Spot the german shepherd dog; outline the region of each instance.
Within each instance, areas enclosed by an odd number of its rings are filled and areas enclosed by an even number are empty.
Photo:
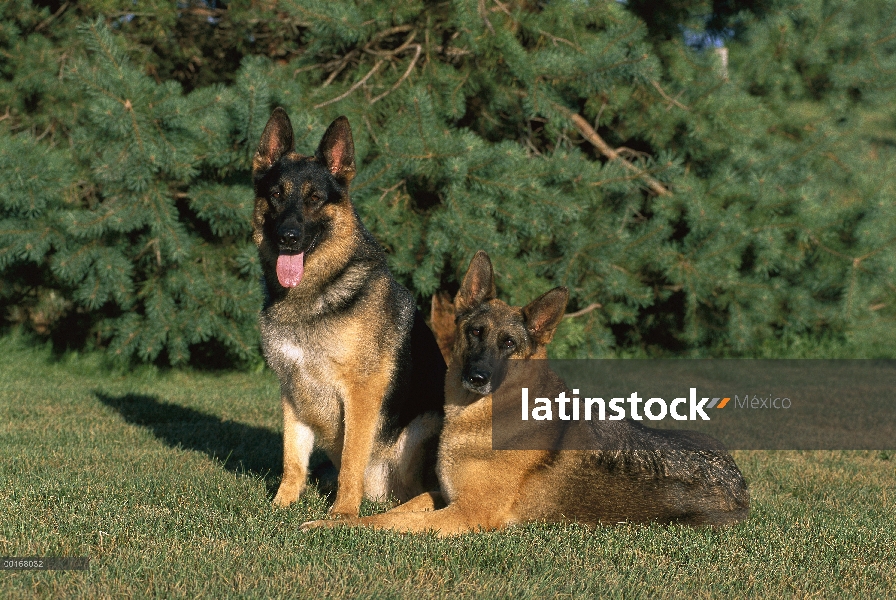
[[[524,307],[512,307],[496,299],[491,262],[483,251],[473,259],[455,300],[456,326],[453,353],[446,379],[445,425],[439,445],[438,472],[442,494],[426,493],[388,512],[344,523],[411,532],[431,530],[446,535],[536,521],[563,522],[575,521],[592,525],[625,522],[725,525],[747,518],[750,504],[746,484],[733,459],[715,439],[698,433],[648,429],[633,421],[593,421],[591,431],[596,447],[626,448],[622,450],[493,450],[492,414],[494,394],[505,386],[518,392],[524,384],[537,396],[552,398],[564,391],[571,394],[564,383],[546,364],[546,347],[563,315],[568,297],[567,288],[554,288]],[[304,527],[335,526],[334,521],[314,521]],[[532,435],[523,428],[516,432],[501,432],[511,437]]]
[[[267,122],[253,161],[254,190],[253,239],[259,250],[266,300],[259,317],[264,355],[280,381],[284,426],[283,477],[273,503],[284,507],[295,501],[306,487],[309,458],[314,446],[322,448],[339,470],[336,498],[329,514],[337,517],[357,516],[362,497],[406,500],[438,485],[435,473],[436,450],[443,417],[444,360],[409,291],[395,281],[388,269],[384,251],[362,224],[349,197],[349,185],[355,174],[353,138],[347,118],[339,117],[328,127],[313,157],[294,153],[293,129],[285,110],[276,108]]]

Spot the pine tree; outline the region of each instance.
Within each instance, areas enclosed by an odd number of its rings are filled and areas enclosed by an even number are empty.
[[[254,317],[260,302],[256,253],[248,238],[252,191],[244,177],[251,157],[250,140],[258,139],[269,109],[262,76],[248,65],[230,90],[215,85],[184,96],[177,82],[158,84],[135,67],[102,21],[84,25],[80,35],[94,59],[76,60],[67,71],[68,82],[81,90],[83,102],[77,122],[70,124],[71,149],[39,148],[25,138],[4,138],[2,158],[11,168],[4,170],[4,220],[0,235],[0,267],[11,271],[3,291],[14,303],[38,289],[30,314],[44,319],[46,297],[63,297],[80,312],[89,314],[85,324],[117,356],[155,361],[163,352],[171,364],[185,363],[197,346],[206,354],[227,353],[230,359],[247,360],[258,355]],[[260,102],[251,102],[260,91]],[[47,199],[41,192],[53,190]]]
[[[254,17],[247,7],[158,4],[130,19],[127,12],[83,24],[88,12],[113,7],[90,3],[78,13],[53,15],[20,0],[16,9],[0,13],[0,49],[11,58],[0,84],[0,107],[11,106],[0,135],[0,298],[11,318],[78,339],[96,339],[119,357],[176,363],[221,352],[242,362],[257,356],[255,316],[260,305],[257,260],[248,236],[252,197],[248,162],[271,108],[284,105],[294,121],[297,151],[311,153],[327,123],[345,113],[353,126],[359,171],[352,193],[363,220],[389,252],[391,268],[425,306],[432,292],[455,289],[472,254],[483,248],[493,257],[500,296],[519,305],[557,284],[571,288],[571,305],[553,349],[558,355],[595,356],[634,348],[656,354],[757,353],[768,340],[831,336],[892,346],[894,314],[893,189],[888,177],[894,126],[886,98],[893,85],[896,26],[892,2],[762,3],[761,10],[700,13],[700,2],[685,7],[686,27],[724,36],[731,60],[724,71],[716,53],[692,48],[664,22],[647,27],[632,10],[616,2],[376,2],[294,0],[265,4]],[[178,40],[167,53],[154,54],[166,37]],[[69,33],[82,22],[77,42]]]

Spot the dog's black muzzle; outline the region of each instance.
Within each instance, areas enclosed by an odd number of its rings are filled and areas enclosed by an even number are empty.
[[[305,228],[303,220],[294,211],[292,214],[288,214],[277,224],[276,237],[278,244],[278,250],[284,254],[297,254],[302,252],[302,244],[305,233]]]
[[[463,386],[469,391],[486,396],[491,390],[491,373],[480,369],[474,369],[463,375]]]
[[[297,219],[288,219],[277,228],[276,237],[278,244],[278,250],[280,254],[292,255],[302,253],[310,254],[319,243],[326,237],[324,229],[321,224],[311,221],[306,221],[299,223]]]
[[[299,253],[300,251],[302,236],[302,232],[301,228],[291,227],[280,227],[278,230],[278,248],[281,253]]]
[[[493,392],[500,384],[503,379],[505,365],[501,362],[487,359],[472,361],[464,365],[462,372],[462,384],[465,389],[476,394],[483,395],[487,395]]]

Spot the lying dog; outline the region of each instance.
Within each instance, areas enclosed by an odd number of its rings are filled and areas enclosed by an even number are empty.
[[[380,528],[411,532],[433,530],[444,535],[538,521],[587,523],[652,522],[697,525],[727,525],[748,517],[749,497],[745,481],[730,455],[713,438],[694,432],[652,430],[629,420],[592,422],[590,433],[597,447],[609,446],[626,450],[492,450],[493,396],[505,386],[518,391],[526,385],[533,396],[554,397],[570,390],[546,363],[546,348],[562,318],[569,294],[565,288],[554,288],[523,308],[509,306],[496,298],[490,259],[481,251],[473,259],[455,300],[456,326],[453,355],[446,378],[445,426],[440,440],[438,470],[442,494],[426,493],[388,512],[346,522]],[[528,435],[521,422],[519,431],[501,432],[504,437]],[[337,525],[332,521],[315,521],[306,527]]]

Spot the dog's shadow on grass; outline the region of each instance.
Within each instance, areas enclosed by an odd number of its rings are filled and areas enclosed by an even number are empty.
[[[281,435],[269,429],[222,419],[216,415],[164,401],[155,396],[140,394],[128,394],[117,396],[94,390],[94,394],[102,403],[118,412],[126,422],[146,428],[157,438],[170,447],[201,452],[221,463],[223,468],[231,472],[251,475],[263,478],[270,498],[275,494],[282,473],[282,442]],[[336,476],[334,465],[320,452],[315,452],[311,461],[311,478],[317,480],[321,492],[326,494],[330,492]]]

